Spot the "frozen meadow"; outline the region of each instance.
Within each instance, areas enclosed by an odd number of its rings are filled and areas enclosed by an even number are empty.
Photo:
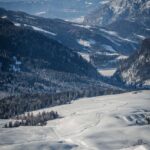
[[[45,109],[45,111],[55,110],[63,117],[52,121],[49,121],[47,125],[42,127],[38,126],[34,127],[2,128],[3,124],[10,120],[0,120],[0,150],[150,150],[150,125],[148,125],[146,121],[145,116],[150,116],[150,91],[137,91],[133,92],[121,94],[105,96],[101,96],[97,97],[80,99],[69,104]],[[36,111],[33,113],[37,113],[40,111]]]

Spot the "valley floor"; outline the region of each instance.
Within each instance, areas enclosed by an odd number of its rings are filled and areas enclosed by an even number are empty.
[[[113,76],[117,69],[115,68],[112,68],[108,69],[99,69],[98,72],[104,76],[109,77]]]
[[[53,121],[49,121],[47,125],[43,127],[22,127],[9,129],[5,129],[0,126],[0,150],[71,150],[69,149],[76,150],[150,150],[150,125],[147,125],[145,118],[145,114],[150,116],[150,91],[137,91],[139,92],[134,92],[115,95],[104,96],[89,98],[80,99],[76,101],[72,102],[72,104],[64,105],[51,108],[44,110],[57,110],[60,115],[62,115],[62,118]],[[0,120],[1,126],[5,122],[9,120]]]

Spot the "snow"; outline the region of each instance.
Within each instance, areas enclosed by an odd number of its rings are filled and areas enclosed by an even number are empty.
[[[119,60],[124,59],[128,59],[129,56],[124,55],[120,55],[116,58]]]
[[[141,81],[140,75],[139,77],[138,74],[138,70],[136,68],[139,63],[138,62],[137,60],[136,63],[132,64],[129,68],[123,71],[121,75],[123,80],[124,81],[125,81],[127,85],[135,84]],[[139,60],[141,61],[143,58],[144,57],[140,57]]]
[[[113,56],[119,56],[119,54],[118,53],[106,52],[98,52],[100,51],[96,52],[96,54],[100,55]],[[107,50],[108,50],[108,49],[107,48]]]
[[[109,3],[110,2],[106,0],[104,1],[103,1],[98,2],[102,5]]]
[[[141,65],[143,61],[144,62],[148,63],[150,60],[148,56],[146,60],[145,55],[142,55],[142,54],[137,58],[139,59],[136,59],[134,64],[130,65],[130,67],[123,70],[121,74],[123,81],[125,81],[127,85],[132,85],[130,84],[137,85],[135,84],[139,85],[137,84],[143,84],[144,87],[150,87],[150,83],[149,80],[143,79],[142,78],[139,73],[139,70],[137,69],[140,63]],[[143,81],[146,80],[145,82]]]
[[[78,39],[77,42],[81,45],[85,47],[92,47],[90,46],[95,44],[95,41],[90,39],[91,40]]]
[[[0,18],[5,19],[7,18],[7,16],[3,16]]]
[[[35,13],[35,15],[39,16],[42,15],[46,14],[46,11],[43,11]]]
[[[92,5],[94,3],[85,1],[85,4],[88,5]]]
[[[65,19],[65,21],[77,23],[81,23],[82,24],[84,20],[84,16],[79,16],[81,17],[76,18],[69,20],[71,19],[67,20],[69,19]]]
[[[117,39],[128,42],[132,43],[136,43],[137,42],[131,39],[127,38],[126,38],[119,36],[119,34],[117,32],[104,29],[101,29],[99,30],[106,34],[108,34],[108,36],[112,36],[116,38]],[[112,39],[111,41],[114,43],[114,42]],[[136,36],[137,36],[137,35],[136,34]]]
[[[19,23],[14,23],[15,26],[20,27],[22,25]]]
[[[79,55],[88,62],[90,62],[90,55],[87,53],[78,52]]]
[[[38,27],[32,26],[32,27],[34,30],[42,32],[53,35],[54,36],[56,36],[56,33],[50,32]]]
[[[116,51],[112,46],[103,44],[102,46],[107,50],[109,50],[111,52],[116,52]]]
[[[150,87],[150,80],[146,80],[143,85],[143,86]]]
[[[98,72],[104,76],[110,77],[114,75],[113,74],[116,72],[116,68],[111,68],[109,69],[98,69]]]
[[[123,60],[121,59],[126,59],[130,56],[123,55],[118,53],[114,51],[112,51],[114,50],[110,48],[112,47],[106,47],[106,50],[109,50],[110,52],[111,53],[107,52],[96,52],[96,54],[110,56],[116,56],[116,60],[114,61]]]
[[[135,34],[136,36],[142,40],[144,40],[146,37],[142,35]]]
[[[34,30],[45,33],[49,34],[53,36],[56,36],[57,34],[43,29],[35,26],[31,26],[26,24],[23,25],[25,26],[34,28],[32,29]]]
[[[83,28],[90,29],[92,27],[88,25],[77,24],[73,24],[71,25]]]
[[[113,10],[115,14],[121,14],[124,8],[119,6],[113,6]]]
[[[140,146],[133,147],[125,149],[121,149],[124,150],[147,150],[144,145],[140,145]]]
[[[147,1],[146,4],[146,9],[149,9],[150,7],[150,1]]]
[[[49,149],[58,150],[118,150],[149,150],[150,144],[150,125],[142,124],[144,125],[136,125],[138,124],[130,125],[126,120],[122,119],[128,116],[135,116],[139,114],[146,115],[150,113],[150,91],[136,91],[133,92],[115,95],[103,96],[96,97],[90,98],[85,98],[72,102],[72,104],[64,105],[45,109],[45,111],[55,110],[62,115],[62,118],[53,121],[49,121],[47,125],[43,127],[24,127],[14,128],[10,129],[0,128],[0,150],[51,150]],[[1,124],[8,120],[0,120]],[[38,114],[38,111],[33,112]],[[137,120],[140,117],[136,117]]]
[[[118,33],[114,31],[106,30],[101,28],[100,31],[101,31],[110,35],[114,36],[118,36]]]

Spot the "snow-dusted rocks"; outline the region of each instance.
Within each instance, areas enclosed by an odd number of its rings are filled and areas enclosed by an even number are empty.
[[[149,13],[150,6],[149,8],[150,1],[148,0],[133,0],[135,1],[129,0],[109,0],[111,1],[107,1],[104,3],[100,3],[99,8],[98,8],[86,17],[85,18],[85,23],[87,23],[93,25],[107,25],[119,20],[127,19],[131,21],[134,21],[138,19],[139,18],[143,20],[139,20],[139,22],[149,20],[150,11]]]
[[[150,75],[150,39],[145,39],[142,44],[141,49],[142,50],[138,51],[123,63],[118,71],[116,72],[115,77],[122,81],[126,84],[128,85],[141,86],[146,87],[150,87],[149,83]]]

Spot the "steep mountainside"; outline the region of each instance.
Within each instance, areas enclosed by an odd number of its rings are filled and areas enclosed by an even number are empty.
[[[4,56],[9,63],[5,63],[4,68],[2,63],[2,68],[6,71],[10,70],[10,65],[17,63],[16,65],[21,65],[23,68],[23,70],[26,70],[25,64],[28,62],[28,65],[41,68],[44,66],[44,67],[48,67],[54,70],[56,70],[62,72],[77,73],[75,74],[90,76],[95,76],[96,74],[96,70],[89,64],[73,51],[67,48],[55,41],[39,33],[32,30],[19,27],[17,27],[11,22],[5,19],[0,19],[0,42],[1,56]],[[35,61],[39,61],[39,65],[35,66],[33,62],[37,62]],[[19,59],[23,59],[24,63],[22,65],[22,60]],[[31,63],[27,60],[31,60],[32,63]],[[13,70],[14,66],[12,66]]]
[[[75,52],[66,47],[54,40],[48,37],[41,33],[35,31],[27,27],[19,27],[15,25],[10,21],[6,19],[0,19],[0,102],[0,116],[3,118],[7,118],[15,114],[23,113],[23,112],[37,109],[54,105],[63,104],[80,97],[89,96],[100,95],[121,92],[122,90],[116,87],[110,85],[103,82],[103,78],[101,76],[94,67]]]
[[[119,69],[114,76],[119,80],[122,82],[123,82],[128,85],[138,86],[149,87],[150,87],[150,39],[145,39],[142,44],[141,49],[142,50],[138,51],[127,60],[124,62],[123,63]]]
[[[34,16],[21,12],[7,11],[3,9],[0,9],[0,17],[3,18],[7,18],[11,20],[17,26],[23,27],[27,27],[37,32],[43,33],[45,35],[58,41],[64,45],[79,53],[83,58],[85,58],[97,67],[109,67],[113,65],[115,66],[118,62],[118,59],[123,58],[122,56],[131,54],[138,46],[138,42],[135,42],[122,37],[117,34],[117,32],[112,32],[105,28],[100,28],[83,25],[75,23],[66,22],[62,20],[54,19],[46,19],[39,17]],[[107,63],[101,59],[104,55],[109,61]],[[86,56],[88,57],[83,57]]]
[[[8,118],[16,114],[22,113],[26,111],[34,110],[46,107],[51,106],[67,103],[71,101],[80,97],[87,97],[99,95],[123,92],[124,90],[106,83],[104,82],[103,78],[91,64],[84,59],[74,50],[70,49],[63,45],[55,39],[56,33],[49,30],[42,29],[42,28],[31,25],[30,22],[35,24],[40,22],[43,27],[45,24],[41,22],[45,19],[37,17],[38,22],[34,21],[35,17],[23,13],[9,12],[7,17],[5,13],[1,13],[0,26],[0,96],[0,110],[1,108],[0,117],[3,118]],[[46,29],[51,22],[51,26],[55,24],[57,25],[64,21],[58,20],[47,20]],[[64,26],[68,23],[64,22]],[[59,28],[57,27],[55,30]]]
[[[142,23],[146,25],[148,25],[150,22],[149,23],[150,9],[150,1],[148,0],[111,0],[110,1],[106,1],[106,3],[102,3],[99,7],[85,18],[85,22],[86,22],[93,25],[93,24],[97,25],[101,25],[101,26],[110,24],[116,21],[125,19],[133,21],[137,21]]]
[[[106,1],[106,3],[101,4],[97,9],[85,17],[84,22],[85,24],[92,25],[104,26],[108,29],[107,30],[115,32],[120,36],[125,39],[128,39],[128,41],[132,41],[133,42],[138,43],[142,40],[149,37],[150,35],[150,1],[148,0],[109,0],[111,1]]]

